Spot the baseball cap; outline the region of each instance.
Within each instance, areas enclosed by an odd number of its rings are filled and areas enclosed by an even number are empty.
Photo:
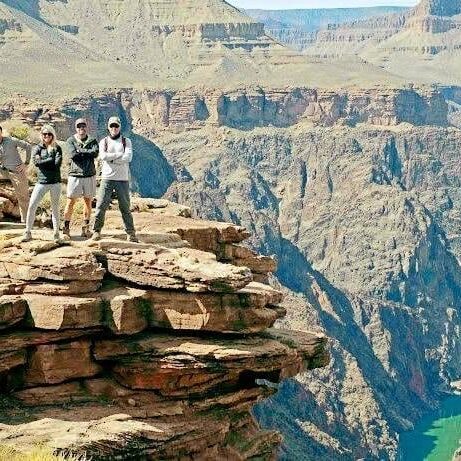
[[[121,122],[119,117],[115,116],[113,116],[109,118],[108,123],[108,127],[113,124],[118,124],[116,125],[121,126]]]
[[[75,126],[76,128],[79,124],[83,124],[88,125],[87,120],[84,118],[78,118],[75,122]]]

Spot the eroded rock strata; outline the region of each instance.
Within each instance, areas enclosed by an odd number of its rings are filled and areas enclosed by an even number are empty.
[[[249,234],[241,226],[196,220],[186,217],[188,209],[163,201],[146,200],[144,211],[135,218],[141,243],[132,244],[123,240],[118,214],[110,212],[108,217],[109,229],[101,242],[72,241],[61,245],[50,241],[51,231],[44,229],[35,231],[36,240],[19,244],[21,229],[4,223],[1,230],[0,273],[0,385],[2,401],[0,416],[0,444],[26,452],[43,443],[57,453],[84,455],[92,459],[273,459],[282,440],[276,431],[260,431],[250,412],[256,402],[274,393],[275,384],[298,373],[328,364],[324,334],[277,330],[271,328],[275,321],[287,314],[281,306],[282,292],[254,279],[265,280],[276,267],[273,259],[259,256],[240,244]]]

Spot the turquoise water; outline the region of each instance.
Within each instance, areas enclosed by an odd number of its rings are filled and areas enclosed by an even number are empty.
[[[451,461],[454,453],[460,446],[461,432],[461,396],[453,396],[446,399],[443,403],[440,409],[435,411],[423,418],[413,431],[403,433],[400,435],[399,460],[404,461]]]

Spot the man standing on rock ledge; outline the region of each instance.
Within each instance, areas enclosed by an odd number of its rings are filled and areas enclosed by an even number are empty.
[[[93,198],[96,194],[96,175],[95,160],[98,156],[99,150],[99,146],[97,140],[89,136],[88,131],[88,125],[86,119],[80,118],[75,121],[76,134],[72,136],[68,139],[67,144],[71,161],[68,177],[67,192],[67,201],[64,213],[64,224],[63,233],[69,240],[70,236],[70,221],[72,216],[75,203],[79,197],[83,197],[85,206],[84,219],[81,236],[88,238],[91,236],[89,225],[92,209],[92,202]]]
[[[99,157],[102,162],[101,181],[96,207],[93,240],[100,240],[106,212],[110,205],[113,191],[115,191],[127,235],[128,241],[137,242],[133,219],[130,209],[130,196],[129,181],[130,177],[129,166],[133,156],[131,139],[121,136],[121,123],[119,117],[110,117],[108,124],[109,135],[102,139],[99,144]]]
[[[15,194],[18,200],[22,222],[25,222],[29,203],[29,185],[26,173],[28,163],[29,165],[31,154],[31,145],[24,141],[11,137],[4,137],[1,125],[0,127],[0,172],[3,177],[10,180],[13,186]],[[23,162],[18,152],[18,148],[23,148],[26,152],[26,160]]]

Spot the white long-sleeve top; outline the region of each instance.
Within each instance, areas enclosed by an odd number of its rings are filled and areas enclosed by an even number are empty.
[[[126,142],[126,146],[124,150],[123,145],[122,138],[121,135],[118,139],[114,140],[107,136],[107,152],[105,148],[105,138],[102,139],[99,144],[99,158],[102,162],[101,179],[124,181],[130,181],[130,176],[129,165],[132,159],[133,154],[131,141],[129,138],[125,138]]]

